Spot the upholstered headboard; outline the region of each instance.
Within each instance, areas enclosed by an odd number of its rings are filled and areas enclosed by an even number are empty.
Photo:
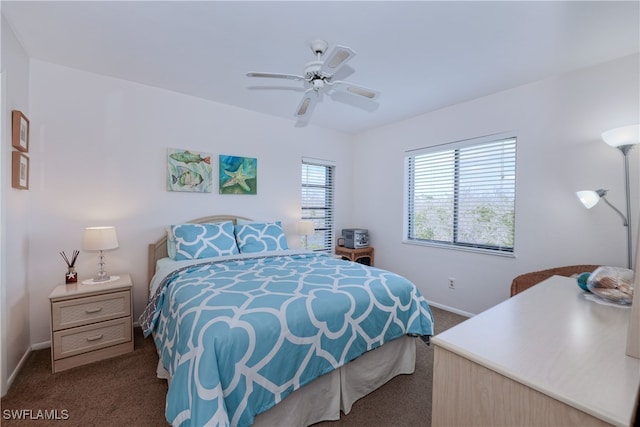
[[[159,259],[164,258],[168,256],[167,245],[167,237],[165,232],[163,237],[154,243],[149,244],[148,249],[148,281],[149,283],[155,274],[156,264]],[[187,221],[189,223],[214,223],[226,221],[232,221],[235,225],[238,220],[251,221],[250,219],[243,217],[231,215],[215,215],[213,216],[209,216]]]

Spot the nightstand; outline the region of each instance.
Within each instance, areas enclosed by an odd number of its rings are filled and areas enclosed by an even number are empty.
[[[335,246],[335,254],[352,261],[371,266],[375,265],[374,264],[374,247],[358,248],[354,249],[341,246]]]
[[[134,348],[132,316],[132,281],[129,274],[119,274],[119,279],[105,283],[84,285],[80,281],[76,284],[63,284],[56,287],[50,295],[51,323],[51,356],[53,373],[59,372],[78,366],[131,352]]]

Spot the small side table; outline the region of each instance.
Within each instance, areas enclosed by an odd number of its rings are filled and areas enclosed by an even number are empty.
[[[132,282],[129,274],[121,274],[117,280],[96,284],[61,284],[54,289],[49,297],[51,310],[51,348],[52,372],[54,373],[130,352],[134,349],[132,321]]]
[[[351,261],[371,266],[374,266],[374,247],[359,248],[353,249],[342,246],[335,246],[335,254],[340,256]]]

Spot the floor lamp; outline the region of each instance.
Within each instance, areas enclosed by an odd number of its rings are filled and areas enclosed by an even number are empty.
[[[640,125],[632,125],[613,129],[602,133],[602,139],[609,145],[618,148],[623,155],[624,161],[625,190],[626,202],[626,215],[612,205],[605,197],[607,191],[602,189],[594,191],[580,191],[576,193],[578,197],[586,208],[590,209],[601,199],[621,216],[623,220],[623,224],[627,229],[627,268],[632,269],[632,233],[630,221],[631,216],[630,207],[629,165],[628,155],[633,146],[640,142]]]

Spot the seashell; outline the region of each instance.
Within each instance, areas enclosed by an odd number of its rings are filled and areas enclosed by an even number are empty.
[[[633,292],[633,281],[634,273],[632,270],[616,267],[603,266],[596,269],[589,277],[587,281],[587,286],[590,291],[600,297],[618,304],[631,304]]]

